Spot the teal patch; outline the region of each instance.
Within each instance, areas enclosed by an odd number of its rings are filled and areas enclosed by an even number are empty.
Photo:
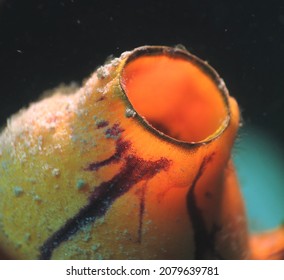
[[[82,179],[78,179],[76,184],[76,188],[78,189],[82,189],[86,184],[86,182]]]
[[[23,191],[22,187],[16,186],[13,188],[14,195],[17,197],[21,196],[22,195],[24,191]]]

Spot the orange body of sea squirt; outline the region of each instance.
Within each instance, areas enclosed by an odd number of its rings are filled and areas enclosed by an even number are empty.
[[[243,204],[233,166],[230,159],[232,148],[239,124],[239,111],[236,101],[229,96],[223,81],[209,65],[184,50],[174,48],[145,46],[123,54],[97,70],[82,87],[66,94],[66,88],[57,88],[53,95],[33,104],[10,119],[0,138],[0,246],[3,253],[10,258],[31,259],[244,259],[255,257],[251,250]]]

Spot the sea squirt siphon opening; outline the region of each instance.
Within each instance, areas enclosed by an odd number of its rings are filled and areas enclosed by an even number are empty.
[[[225,86],[219,86],[222,82],[217,73],[206,63],[185,51],[164,47],[142,47],[133,52],[125,63],[121,76],[121,85],[129,101],[137,113],[148,122],[149,125],[160,133],[175,140],[190,143],[196,143],[205,142],[213,139],[222,133],[228,124],[230,115],[228,103],[228,98]]]

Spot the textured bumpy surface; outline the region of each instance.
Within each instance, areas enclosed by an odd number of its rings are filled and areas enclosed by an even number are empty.
[[[233,167],[230,162],[230,153],[239,123],[237,103],[227,94],[225,86],[214,70],[184,50],[156,47],[142,47],[113,60],[98,69],[81,88],[57,88],[51,96],[31,105],[9,119],[7,125],[0,135],[0,249],[6,257],[24,259],[189,259],[197,258],[242,259],[250,257],[244,212]],[[223,124],[207,136],[207,140],[191,143],[175,139],[158,130],[139,114],[129,101],[126,93],[128,89],[121,77],[126,65],[138,57],[154,56],[158,54],[175,60],[180,58],[197,69],[222,96],[227,114]]]

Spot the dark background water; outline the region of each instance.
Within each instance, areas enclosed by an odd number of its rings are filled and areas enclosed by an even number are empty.
[[[121,52],[146,44],[170,45],[183,44],[194,54],[208,61],[224,79],[232,95],[236,97],[241,107],[245,122],[262,126],[279,139],[284,140],[283,118],[284,98],[284,1],[271,0],[259,1],[250,0],[232,1],[193,0],[183,1],[149,1],[145,0],[135,1],[80,0],[42,1],[0,0],[0,125],[4,124],[7,117],[37,98],[43,90],[55,87],[62,82],[68,83],[72,81],[80,82],[87,76],[111,54],[119,56]]]

